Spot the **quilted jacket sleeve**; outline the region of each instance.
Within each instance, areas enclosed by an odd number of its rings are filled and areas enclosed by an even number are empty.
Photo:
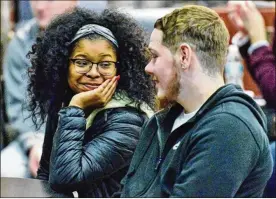
[[[40,165],[38,169],[37,176],[37,178],[41,180],[48,181],[49,179],[49,166],[52,144],[53,140],[53,136],[55,132],[57,120],[57,115],[48,115],[46,126],[45,134],[44,139],[43,145],[42,156],[40,161]]]
[[[49,181],[52,187],[53,188],[58,191],[77,191],[82,189],[86,184],[90,184],[115,172],[123,168],[130,163],[131,158],[135,149],[144,120],[137,112],[130,112],[125,109],[114,114],[110,114],[101,127],[104,132],[94,137],[94,138],[84,145],[84,136],[86,129],[86,122],[83,110],[75,107],[67,107],[60,110],[59,115],[59,119],[56,132],[53,141],[50,169]],[[89,129],[87,133],[99,134],[96,132],[89,132]]]

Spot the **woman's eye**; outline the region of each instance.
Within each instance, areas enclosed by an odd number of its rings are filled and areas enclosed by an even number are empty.
[[[76,64],[80,66],[84,66],[88,65],[88,61],[84,60],[78,60],[77,59]]]
[[[100,62],[99,65],[101,67],[108,67],[112,64],[109,62]]]

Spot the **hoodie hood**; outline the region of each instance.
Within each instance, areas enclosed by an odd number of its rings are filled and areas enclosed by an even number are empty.
[[[209,97],[209,99],[203,104],[195,115],[195,116],[190,119],[187,123],[194,122],[198,121],[200,119],[211,110],[212,110],[217,106],[224,103],[231,102],[239,103],[247,107],[254,115],[258,122],[267,133],[267,121],[266,117],[264,113],[260,107],[249,95],[245,94],[240,86],[232,84],[228,84],[221,87]],[[164,121],[166,124],[165,126],[172,126],[175,119],[183,110],[183,107],[177,103],[171,107],[158,112],[155,115],[157,122],[158,127],[161,128],[164,126]],[[170,120],[165,119],[170,117]]]
[[[233,106],[233,109],[237,107],[241,108],[245,107],[251,111],[263,130],[267,133],[267,122],[266,117],[264,113],[254,100],[248,95],[244,93],[240,86],[232,84],[228,84],[221,87],[209,97],[209,99],[203,104],[195,115],[184,124],[179,127],[172,132],[171,131],[174,121],[183,110],[183,107],[177,103],[170,108],[169,107],[155,114],[155,118],[158,130],[157,133],[159,143],[160,153],[161,156],[161,149],[163,149],[166,143],[169,138],[173,139],[177,139],[183,131],[176,131],[186,124],[185,131],[188,131],[189,126],[193,126],[193,124],[204,118],[211,111],[216,111],[215,109],[222,104],[233,103],[237,105],[241,104],[243,106]],[[240,112],[244,110],[238,110],[236,110]],[[164,151],[169,152],[165,148]],[[168,144],[167,147],[171,147]],[[173,143],[175,141],[170,141]],[[229,106],[227,109],[229,110]]]
[[[195,116],[196,118],[201,117],[209,110],[214,108],[214,107],[227,102],[233,102],[242,104],[248,108],[254,115],[258,121],[266,132],[267,126],[266,116],[260,107],[249,95],[245,94],[240,86],[232,84],[228,84],[224,86],[223,86],[216,91],[202,106]]]

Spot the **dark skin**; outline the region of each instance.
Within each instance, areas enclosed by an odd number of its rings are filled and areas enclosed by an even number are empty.
[[[85,74],[81,74],[75,71],[75,67],[72,62],[69,67],[68,82],[70,87],[75,94],[71,100],[68,106],[75,106],[80,108],[84,110],[87,116],[93,109],[104,107],[111,99],[116,89],[117,83],[119,79],[119,76],[115,76],[117,71],[115,69],[113,74],[106,76],[103,75],[98,72],[94,64],[89,72]],[[96,63],[103,61],[117,61],[117,57],[115,51],[109,42],[105,40],[95,40],[81,39],[77,44],[75,48],[72,53],[71,58],[83,59]]]
[[[122,13],[117,10],[105,10],[100,14],[79,8],[76,8],[56,18],[48,27],[43,35],[39,36],[34,48],[28,54],[32,63],[28,74],[30,78],[28,89],[28,93],[30,100],[28,104],[28,108],[31,112],[31,116],[37,128],[46,122],[47,115],[56,114],[62,108],[62,104],[68,105],[73,95],[79,93],[72,89],[72,85],[68,86],[68,75],[70,66],[75,61],[69,61],[69,59],[77,59],[86,57],[76,57],[72,55],[72,47],[67,45],[73,40],[77,31],[83,26],[89,24],[97,24],[110,29],[117,41],[119,46],[119,50],[107,40],[115,49],[117,57],[108,61],[117,61],[116,66],[117,72],[113,75],[121,75],[120,83],[116,86],[117,99],[122,98],[124,94],[136,103],[137,107],[141,106],[142,102],[146,102],[150,107],[154,108],[154,98],[153,85],[148,75],[145,74],[144,68],[148,61],[148,57],[145,54],[146,42],[146,36],[141,28],[135,20]],[[106,79],[111,77],[97,77],[93,71],[97,68],[95,63],[99,63],[98,58],[103,57],[107,59],[110,56],[98,55],[87,57],[89,61],[94,63],[87,75],[80,83],[88,84],[90,85],[79,85],[83,92],[88,91],[87,87],[96,87],[103,83]],[[105,38],[92,35],[81,39],[89,39],[90,41],[101,40],[105,40]],[[102,53],[107,54],[107,50]],[[82,41],[80,39],[75,42]],[[100,80],[104,78],[104,81]]]
[[[116,89],[117,83],[117,82],[119,78],[120,77],[116,76],[111,79],[108,79],[96,89],[80,93],[75,95],[71,100],[69,104],[69,106],[76,106],[80,108],[85,110],[86,116],[89,116],[86,114],[90,113],[90,110],[92,110],[96,108],[104,107],[111,99]]]

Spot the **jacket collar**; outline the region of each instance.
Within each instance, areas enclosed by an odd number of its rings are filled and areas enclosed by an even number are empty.
[[[117,95],[115,92],[115,97],[112,98],[104,107],[96,109],[93,110],[86,120],[86,129],[88,129],[92,124],[94,120],[94,119],[98,113],[104,110],[115,108],[119,108],[128,106],[136,108],[135,103],[133,103],[125,94],[123,98],[124,99],[118,98],[116,98],[116,94]],[[142,112],[143,112],[150,118],[154,113],[152,109],[145,103],[142,103],[141,107],[140,107]]]
[[[224,102],[224,99],[228,93],[234,90],[239,90],[240,88],[230,84],[229,85],[225,85],[221,87],[211,95],[207,101],[203,104],[197,112],[191,119],[187,121],[187,123],[191,123],[196,121],[200,119],[201,118],[214,107]],[[176,103],[171,106],[164,109],[156,113],[155,115],[158,127],[158,128],[164,126],[169,126],[171,130],[171,128],[174,122],[178,115],[182,112],[184,108],[183,108],[180,104]]]

